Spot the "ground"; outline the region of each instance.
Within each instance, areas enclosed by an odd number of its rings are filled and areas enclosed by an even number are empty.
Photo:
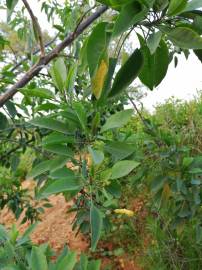
[[[76,232],[72,230],[72,225],[75,217],[75,213],[67,213],[67,210],[72,206],[72,202],[66,202],[62,195],[55,196],[51,196],[49,199],[52,206],[51,208],[46,208],[44,213],[40,215],[41,221],[37,226],[31,236],[32,241],[37,244],[48,242],[53,249],[58,253],[62,250],[65,244],[67,244],[71,250],[75,250],[79,253],[87,251],[89,247],[89,240],[80,233],[76,235]],[[103,262],[103,267],[109,264],[114,265],[112,269],[117,270],[143,270],[137,266],[135,262],[130,260],[126,253],[123,257],[111,258],[102,258]],[[12,213],[5,208],[0,213],[0,223],[5,225],[7,228],[11,227],[13,223],[16,223],[18,229],[22,233],[26,230],[29,225],[29,221],[22,225],[21,223],[23,216],[17,221],[15,219]],[[29,188],[30,183],[24,182],[23,187]],[[108,243],[106,245],[110,249],[114,247]]]

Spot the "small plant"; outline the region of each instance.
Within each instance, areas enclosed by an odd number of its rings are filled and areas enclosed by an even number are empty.
[[[14,225],[8,233],[3,226],[0,225],[0,270],[11,270],[15,269],[22,270],[71,270],[80,270],[84,269],[89,270],[99,270],[101,262],[98,260],[89,260],[87,256],[83,254],[80,256],[80,260],[77,260],[77,256],[75,252],[70,251],[66,246],[61,253],[57,258],[53,260],[56,255],[51,249],[48,244],[43,244],[39,246],[34,245],[30,240],[29,236],[34,229],[35,228],[35,224],[29,227],[21,237],[15,226]]]

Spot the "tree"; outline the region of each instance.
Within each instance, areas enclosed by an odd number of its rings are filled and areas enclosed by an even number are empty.
[[[18,6],[16,0],[6,1],[9,23],[20,39],[26,37],[31,38],[32,44],[38,44],[38,50],[33,51],[34,47],[16,63],[5,52],[11,41],[2,33],[0,40],[2,54],[1,63],[0,105],[2,109],[0,116],[1,161],[2,165],[11,167],[14,161],[9,158],[12,153],[16,163],[18,162],[19,154],[28,147],[35,148],[37,156],[34,167],[28,176],[38,180],[38,189],[35,198],[42,199],[56,193],[64,193],[67,198],[76,197],[77,220],[75,224],[80,230],[91,234],[91,248],[95,251],[102,229],[106,226],[108,218],[107,211],[120,196],[120,184],[118,179],[122,179],[140,166],[140,162],[131,157],[135,150],[134,145],[121,138],[121,133],[119,129],[126,125],[133,113],[133,109],[124,110],[124,104],[130,100],[146,127],[151,133],[151,126],[141,115],[134,101],[127,92],[128,88],[137,77],[151,90],[160,84],[166,75],[169,65],[173,59],[177,62],[177,55],[182,52],[187,58],[192,49],[201,61],[202,50],[201,23],[202,14],[200,10],[202,6],[201,1],[171,0],[109,0],[97,1],[96,6],[90,7],[87,1],[80,2],[76,1],[67,2],[60,4],[55,1],[48,3],[42,1],[42,8],[50,20],[56,14],[59,18],[60,24],[52,26],[59,31],[55,38],[46,43],[38,21],[27,0],[22,0],[23,7]],[[140,45],[121,63],[120,58],[128,39],[132,34],[136,34]],[[20,25],[27,26],[28,20],[23,12],[26,9],[30,17],[29,25],[33,28],[31,37],[25,35],[26,29]],[[24,96],[19,103],[14,97],[19,92]],[[74,170],[66,167],[66,163],[72,162]],[[14,142],[14,146],[10,147],[9,141]],[[22,13],[17,12],[17,8],[21,9]]]

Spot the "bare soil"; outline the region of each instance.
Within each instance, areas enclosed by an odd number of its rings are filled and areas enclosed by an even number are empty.
[[[75,216],[75,212],[67,213],[68,209],[72,206],[73,202],[66,202],[62,195],[48,197],[52,207],[50,208],[45,208],[45,212],[40,215],[41,222],[37,225],[35,229],[31,235],[31,239],[33,243],[40,244],[48,242],[55,252],[58,253],[62,250],[66,243],[70,249],[75,251],[79,254],[88,250],[89,246],[89,241],[83,235],[79,233],[76,236],[76,232],[72,230],[72,227]],[[103,262],[103,267],[109,264],[114,266],[110,269],[119,270],[143,270],[130,259],[127,254],[122,257],[113,258],[102,258]],[[23,217],[23,213],[20,218],[16,221],[13,214],[6,208],[0,211],[0,224],[2,224],[9,228],[15,223],[21,234],[29,227],[30,223],[21,224]],[[32,189],[34,183],[25,181],[23,184],[23,188],[27,188]]]

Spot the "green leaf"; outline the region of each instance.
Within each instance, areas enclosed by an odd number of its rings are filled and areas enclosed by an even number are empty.
[[[134,169],[138,166],[140,165],[140,163],[132,160],[122,160],[124,161],[120,161],[115,164],[114,165],[112,168],[112,172],[111,179],[116,179],[126,176]]]
[[[34,119],[33,119],[29,122],[33,125],[44,128],[56,131],[61,132],[65,134],[68,134],[69,132],[68,125],[60,121],[53,119],[49,117],[39,117]]]
[[[71,170],[65,167],[63,168],[62,168],[55,170],[51,173],[50,172],[50,177],[54,179],[67,178],[65,179],[70,178],[74,177],[74,172]]]
[[[101,266],[101,260],[91,260],[88,264],[87,270],[99,270]]]
[[[5,240],[9,238],[8,234],[4,226],[0,224],[0,240]]]
[[[160,190],[163,189],[164,183],[166,182],[166,178],[163,176],[159,176],[157,177],[152,181],[151,188],[152,192],[156,193]]]
[[[202,7],[202,3],[201,0],[192,0],[188,2],[185,9],[184,8],[184,12],[191,11],[198,9]]]
[[[73,106],[75,110],[77,116],[79,120],[80,124],[84,131],[87,131],[87,117],[85,109],[83,106],[81,102],[76,102],[78,103],[74,103]]]
[[[149,49],[151,54],[153,55],[156,51],[158,47],[162,37],[162,33],[159,31],[157,32],[155,32],[150,35],[147,41],[147,45]]]
[[[51,159],[50,172],[52,172],[56,170],[61,168],[66,165],[66,164],[69,160],[69,157],[63,156],[58,156],[58,157],[52,160]]]
[[[173,16],[178,14],[182,12],[185,8],[187,4],[187,0],[171,0],[168,8],[168,13],[167,11],[168,16]]]
[[[108,6],[109,6],[114,9],[118,10],[124,6],[126,4],[131,2],[131,0],[101,0],[97,1],[99,2]]]
[[[14,9],[18,2],[18,0],[6,0],[6,4],[8,9],[7,12],[7,21],[10,21],[11,16]]]
[[[109,58],[108,70],[102,91],[101,95],[101,99],[107,97],[111,89],[111,84],[115,70],[117,62],[117,58]]]
[[[53,161],[51,160],[48,160],[44,161],[36,165],[27,176],[27,178],[35,178],[40,175],[48,171],[49,171],[51,162]]]
[[[17,240],[17,246],[20,246],[30,241],[30,235],[34,230],[38,224],[38,222],[35,223],[30,225],[23,234],[21,238],[20,236],[20,239]]]
[[[147,12],[147,10],[141,3],[137,1],[134,1],[130,3],[123,6],[119,15],[115,23],[113,31],[112,37],[116,37],[127,30],[128,30],[130,26],[132,26],[137,23],[143,19]]]
[[[74,177],[73,177],[66,179],[67,178],[62,178],[58,180],[53,180],[44,188],[42,188],[37,197],[39,199],[46,198],[51,195],[54,194],[70,191],[72,191],[81,190],[83,186],[81,182],[78,178]]]
[[[200,50],[194,50],[195,55],[196,55],[201,62],[202,62],[202,49]]]
[[[70,157],[70,158],[74,156],[74,154],[70,148],[65,145],[59,144],[52,144],[50,145],[46,145],[45,144],[44,149],[53,153],[65,156]]]
[[[6,0],[6,4],[8,9],[11,9],[13,5],[14,2],[17,2],[14,0]]]
[[[70,143],[74,142],[74,136],[68,136],[64,134],[56,132],[55,132],[51,133],[51,134],[47,136],[42,139],[42,145],[61,144],[64,143]]]
[[[108,24],[109,23],[101,22],[94,28],[92,33],[89,38],[87,45],[87,58],[89,69],[90,75],[92,79],[93,76],[97,69],[97,67],[100,61],[100,57],[101,57],[106,48],[107,43],[106,36],[106,28]]]
[[[169,0],[156,0],[154,4],[154,11],[157,12],[163,11],[168,5],[169,4]]]
[[[158,48],[157,48],[155,53],[151,54],[149,49],[144,41],[142,37],[138,36],[141,44],[141,50],[144,57],[144,65],[139,75],[140,81],[152,90],[155,87],[159,85],[165,76],[166,75],[169,63],[169,54],[168,49],[166,44],[162,39],[161,41]]]
[[[45,99],[52,99],[54,98],[54,94],[49,90],[44,88],[36,88],[32,89],[24,88],[20,90],[21,93],[26,96],[31,97],[37,97]]]
[[[170,31],[165,31],[169,40],[172,41],[174,45],[184,49],[202,49],[202,39],[198,33],[191,29],[187,27],[176,27],[176,28]]]
[[[98,165],[102,163],[104,159],[104,155],[103,152],[96,150],[95,150],[90,147],[88,147],[88,150],[92,158],[95,165]]]
[[[143,56],[140,50],[138,49],[136,49],[133,53],[128,59],[125,64],[121,67],[116,76],[111,90],[109,94],[109,97],[112,97],[118,94],[122,91],[124,90],[133,82],[140,72],[143,66]]]
[[[91,247],[92,251],[95,251],[97,244],[100,238],[103,224],[103,220],[102,215],[99,209],[95,207],[93,203],[91,203],[90,213],[90,217],[91,233]]]
[[[32,247],[31,256],[31,269],[34,270],[48,270],[48,267],[45,255],[42,253],[40,248],[36,247]]]
[[[17,111],[15,106],[13,102],[9,101],[8,100],[5,104],[6,107],[8,111],[12,118],[13,116],[13,118],[17,115]]]
[[[76,259],[76,252],[69,251],[67,255],[58,263],[56,269],[54,270],[71,270],[73,269],[75,265],[77,260]]]
[[[55,85],[61,92],[64,91],[65,85],[65,83],[67,79],[67,71],[66,66],[64,62],[63,58],[59,57],[53,64],[50,70],[50,73],[54,82]]]
[[[112,142],[108,142],[104,147],[105,151],[106,151],[111,154],[115,162],[119,160],[123,159],[129,156],[133,153],[134,153],[135,149],[135,145],[130,143],[122,142],[118,141],[114,141]]]
[[[0,112],[0,130],[6,129],[8,125],[8,121],[6,117],[3,113]]]
[[[202,16],[195,16],[193,23],[194,30],[200,35],[202,34]]]
[[[45,103],[35,107],[35,112],[44,111],[50,111],[59,109],[59,106],[53,103],[47,102]]]
[[[66,81],[66,85],[67,93],[71,93],[73,91],[74,87],[75,80],[76,78],[77,70],[77,66],[78,65],[74,64],[69,68],[68,75]]]
[[[115,198],[120,198],[121,196],[121,186],[117,181],[113,180],[110,184],[105,187],[106,191],[113,195]]]
[[[123,111],[115,113],[115,114],[109,117],[104,125],[101,129],[101,132],[104,132],[108,130],[116,128],[120,128],[124,126],[130,119],[132,115],[133,111],[132,109],[128,109]]]

